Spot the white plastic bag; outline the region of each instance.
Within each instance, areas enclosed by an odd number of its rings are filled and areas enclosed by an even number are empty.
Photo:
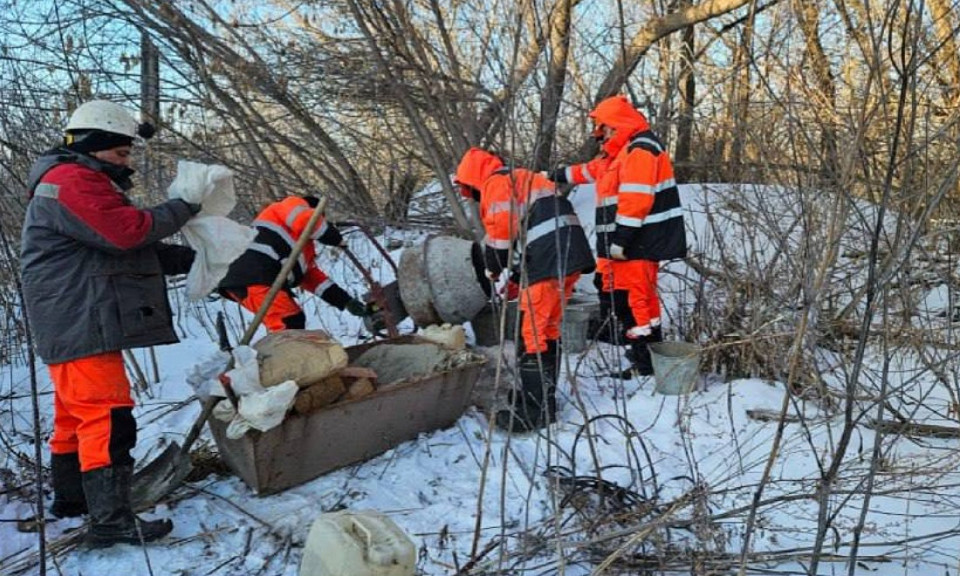
[[[291,380],[267,389],[262,392],[247,394],[239,398],[239,406],[237,411],[229,402],[221,402],[214,408],[214,416],[221,421],[229,421],[226,434],[229,439],[237,439],[243,436],[250,429],[265,431],[272,429],[281,423],[295,400],[295,396],[299,388],[295,382]]]
[[[299,389],[295,381],[291,380],[278,385],[268,388],[262,392],[246,395],[241,398],[239,404],[239,416],[248,422],[251,427],[260,431],[266,431],[280,424],[289,410],[293,405],[295,396]]]
[[[234,368],[225,374],[229,378],[233,391],[239,396],[263,392],[264,388],[260,382],[260,373],[257,350],[248,346],[238,346],[232,350],[234,358]]]
[[[232,171],[221,165],[207,165],[186,161],[179,161],[176,177],[168,189],[170,199],[179,198],[191,203],[200,203],[203,209],[181,229],[187,241],[196,252],[196,258],[188,274],[186,283],[188,300],[194,301],[202,298],[213,291],[226,274],[230,264],[244,252],[257,233],[253,230],[226,217],[236,204]]]
[[[205,401],[212,396],[224,397],[225,393],[218,379],[227,367],[231,356],[225,351],[218,351],[192,367],[186,379],[200,399]]]
[[[241,437],[251,428],[261,431],[266,431],[280,424],[294,403],[296,394],[299,389],[295,381],[290,380],[266,389],[260,385],[257,351],[249,346],[239,346],[233,350],[234,368],[225,373],[232,389],[238,397],[238,410],[229,402],[220,402],[214,407],[213,416],[221,421],[229,422],[226,433],[228,438],[237,439]],[[219,371],[205,383],[206,390],[214,396],[226,396],[219,379]],[[197,374],[210,374],[212,370],[194,369]]]

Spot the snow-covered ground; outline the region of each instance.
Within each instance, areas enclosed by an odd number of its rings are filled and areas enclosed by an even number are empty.
[[[624,382],[607,375],[622,363],[617,349],[599,343],[581,354],[566,356],[558,422],[540,434],[510,436],[490,428],[484,415],[472,407],[451,428],[420,436],[368,461],[335,471],[274,496],[256,497],[237,477],[213,475],[183,487],[146,517],[172,517],[175,527],[171,537],[143,548],[121,544],[105,550],[70,548],[47,560],[48,572],[65,574],[296,575],[310,525],[321,513],[345,508],[383,511],[410,535],[419,551],[417,569],[425,575],[454,574],[470,560],[471,551],[487,551],[473,567],[473,573],[592,574],[618,548],[621,573],[641,573],[642,559],[653,572],[690,573],[691,553],[710,559],[718,574],[738,565],[749,507],[769,461],[772,465],[751,539],[750,551],[770,553],[765,560],[750,555],[747,573],[805,574],[818,521],[818,479],[830,463],[844,424],[844,411],[786,396],[783,383],[752,378],[730,379],[705,374],[694,393],[682,397],[657,394],[653,377]],[[878,444],[879,458],[872,456],[877,437],[866,416],[859,421],[827,504],[833,527],[828,531],[818,574],[957,574],[960,570],[960,452],[957,439],[887,437]],[[211,320],[220,309],[227,314],[236,341],[241,316],[235,305],[218,301],[189,306],[176,291],[180,344],[156,348],[160,379],[139,395],[137,458],[146,462],[166,440],[182,440],[200,410],[185,379],[194,364],[218,350]],[[919,421],[957,427],[949,370],[939,383],[924,363],[943,351],[931,345],[924,359],[905,349],[890,351],[868,347],[861,381],[864,408],[873,414],[869,392],[885,385],[896,408]],[[22,463],[32,454],[32,414],[27,367],[5,367],[5,401],[0,407],[3,438],[0,520],[31,516],[31,469]],[[771,199],[771,188],[757,194],[727,187],[683,187],[693,253],[705,253],[723,234],[734,239],[740,230],[733,214],[718,208],[726,203],[743,207],[743,197]],[[38,535],[17,533],[13,522],[0,523],[0,574],[37,573]],[[359,321],[312,298],[304,298],[309,327],[326,329],[348,346],[367,338]],[[689,309],[691,271],[674,262],[663,276],[666,310]],[[324,251],[321,265],[354,294],[364,291],[362,279],[346,259]],[[845,385],[847,364],[839,353],[821,349],[818,365],[826,382],[840,390]],[[349,240],[383,283],[392,279],[392,272],[358,234]],[[41,423],[46,437],[52,428],[51,385],[44,369],[39,368]],[[748,411],[779,414],[784,404],[791,419],[783,428],[776,457],[770,460],[779,424],[748,416]],[[949,294],[943,286],[934,286],[923,298],[924,310],[944,310]],[[82,521],[62,520],[50,525],[46,538],[52,547]],[[586,225],[592,223],[592,195],[587,188],[572,196]],[[859,541],[860,562],[852,572],[846,562],[861,514],[865,514]],[[670,338],[697,339],[675,322],[666,329]],[[735,239],[736,254],[747,260],[761,257]],[[146,351],[135,351],[141,366],[151,371]],[[872,462],[878,463],[871,485],[865,484]],[[416,242],[423,238],[410,233],[397,239]],[[721,226],[707,208],[728,218]],[[599,500],[597,486],[605,487],[607,499]],[[752,228],[756,246],[767,246]]]

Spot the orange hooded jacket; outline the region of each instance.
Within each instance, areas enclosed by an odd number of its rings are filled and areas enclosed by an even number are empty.
[[[243,288],[254,285],[270,286],[298,240],[303,234],[314,209],[305,198],[291,196],[269,205],[258,214],[253,223],[257,236],[242,256],[232,263],[225,278],[221,281],[219,287],[225,290]],[[351,296],[331,279],[316,265],[316,250],[313,242],[308,242],[304,246],[288,279],[287,289],[298,287],[315,294],[339,309],[344,309]],[[337,246],[342,242],[342,236],[337,228],[322,217],[311,238],[326,245]]]
[[[511,244],[523,236],[524,244],[523,249],[529,283],[546,278],[556,278],[593,268],[594,263],[586,237],[569,201],[556,195],[555,185],[543,176],[522,168],[508,169],[498,156],[476,147],[467,151],[457,168],[454,181],[480,192],[480,214],[485,231],[484,246],[485,265],[491,272],[498,273],[509,266],[508,257]],[[564,254],[558,254],[556,245],[565,246]],[[556,233],[562,237],[557,244]]]
[[[646,119],[623,95],[617,95],[601,101],[590,114],[595,123],[612,128],[614,134],[603,143],[605,157],[567,168],[561,175],[565,181],[582,184],[595,180],[597,187],[596,228],[598,257],[610,258],[610,247],[615,244],[623,247],[626,259],[667,260],[686,256],[686,242],[682,214],[671,161],[665,148],[650,128]]]

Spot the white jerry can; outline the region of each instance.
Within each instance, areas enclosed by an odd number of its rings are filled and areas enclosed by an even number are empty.
[[[345,510],[337,512],[323,514],[315,520],[308,535],[300,567],[299,576],[412,576],[415,572],[416,552],[414,544],[407,534],[388,517],[376,511],[371,510],[353,511]]]

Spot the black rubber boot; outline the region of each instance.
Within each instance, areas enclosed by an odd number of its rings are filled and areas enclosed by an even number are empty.
[[[629,292],[626,290],[614,290],[612,299],[613,305],[613,310],[617,318],[617,344],[622,345],[629,345],[629,340],[626,339],[625,332],[637,324],[629,304]]]
[[[550,374],[545,364],[542,371],[537,354],[526,353],[522,356],[518,365],[521,387],[510,395],[512,407],[498,412],[495,417],[495,423],[498,428],[513,433],[530,432],[544,427],[556,419],[555,385],[550,379]],[[551,411],[551,388],[554,399]],[[546,362],[546,354],[541,354],[541,359]]]
[[[620,372],[615,372],[613,376],[624,380],[628,380],[638,376],[648,376],[653,375],[653,371],[652,362],[647,344],[650,340],[650,335],[630,340],[630,355],[631,366]]]
[[[663,341],[662,329],[662,325],[657,325],[652,327],[652,333],[649,340],[650,343],[655,343]]]
[[[649,336],[638,341],[631,342],[631,347],[634,357],[633,368],[642,376],[649,376],[654,374],[652,361],[648,345],[651,341]]]
[[[95,548],[111,546],[118,543],[139,544],[156,540],[165,536],[171,532],[173,525],[169,519],[150,521],[140,519],[133,513],[130,498],[133,474],[133,465],[114,465],[89,471],[82,473],[83,486],[91,518],[91,526],[86,536],[86,541],[89,546]]]
[[[648,343],[663,342],[662,333],[662,327],[658,325],[652,328],[652,334],[648,338]],[[633,346],[628,348],[625,354],[626,359],[632,363],[636,363],[637,359],[635,355]]]
[[[78,452],[63,454],[51,454],[51,481],[54,493],[54,501],[50,509],[51,515],[60,518],[77,517],[87,513],[88,509],[83,489]]]

